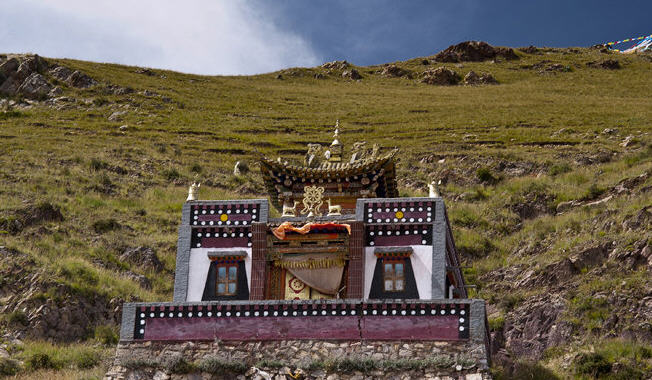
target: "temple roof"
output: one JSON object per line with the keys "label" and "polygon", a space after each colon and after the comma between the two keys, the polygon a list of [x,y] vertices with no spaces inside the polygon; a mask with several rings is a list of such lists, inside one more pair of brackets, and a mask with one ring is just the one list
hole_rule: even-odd
{"label": "temple roof", "polygon": [[289,162],[280,158],[274,160],[264,156],[260,155],[261,171],[272,202],[279,209],[285,200],[300,200],[303,195],[303,189],[306,185],[319,184],[325,188],[324,198],[331,198],[338,204],[343,204],[343,209],[354,209],[354,199],[368,197],[394,197],[398,195],[395,176],[395,158],[398,152],[396,148],[384,153],[380,153],[380,148],[376,144],[371,148],[366,148],[366,142],[357,142],[353,144],[349,157],[344,157],[344,144],[340,141],[339,126],[339,120],[336,126],[333,143],[329,145],[313,144],[308,144],[307,152],[302,164]]}

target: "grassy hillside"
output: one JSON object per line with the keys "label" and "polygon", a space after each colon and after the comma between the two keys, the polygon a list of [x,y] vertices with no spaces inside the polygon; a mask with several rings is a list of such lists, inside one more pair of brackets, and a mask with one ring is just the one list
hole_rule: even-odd
{"label": "grassy hillside", "polygon": [[[652,369],[652,257],[650,253],[652,189],[652,59],[648,56],[624,55],[589,49],[540,49],[532,54],[516,51],[520,59],[440,64],[427,57],[394,64],[409,73],[398,78],[382,75],[383,66],[355,67],[363,79],[353,80],[342,77],[342,68],[295,68],[257,76],[213,77],[82,61],[47,59],[49,63],[84,72],[100,84],[82,90],[51,78],[64,92],[58,97],[29,102],[16,96],[0,101],[0,291],[1,331],[0,374],[19,371],[27,376],[96,376],[109,358],[119,322],[119,306],[126,300],[171,300],[178,223],[188,184],[197,177],[202,183],[201,199],[228,199],[266,196],[254,160],[255,152],[301,160],[307,142],[331,142],[332,125],[339,118],[346,147],[359,140],[401,149],[398,173],[400,195],[426,195],[429,180],[440,178],[458,248],[468,266],[467,281],[477,285],[476,296],[488,299],[496,372],[500,376],[644,378]],[[463,77],[470,71],[491,73],[500,84],[477,86],[437,86],[420,83],[421,72],[445,65]],[[137,247],[150,248],[162,266],[133,261],[123,253]],[[232,173],[235,161],[249,161],[252,172],[235,178]],[[622,68],[610,70],[586,64],[615,58]],[[65,354],[53,355],[51,343]],[[115,87],[134,89],[116,94]],[[3,351],[17,362],[2,358]]]}

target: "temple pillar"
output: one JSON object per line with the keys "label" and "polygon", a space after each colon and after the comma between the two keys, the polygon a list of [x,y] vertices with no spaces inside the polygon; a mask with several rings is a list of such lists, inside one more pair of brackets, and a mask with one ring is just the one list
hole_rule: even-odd
{"label": "temple pillar", "polygon": [[351,235],[349,241],[349,256],[348,277],[347,282],[348,286],[347,293],[347,298],[363,298],[364,282],[364,223],[360,221],[350,222],[351,228]]}
{"label": "temple pillar", "polygon": [[263,300],[265,295],[266,265],[267,241],[267,223],[252,223],[252,261],[251,276],[250,299],[253,300]]}

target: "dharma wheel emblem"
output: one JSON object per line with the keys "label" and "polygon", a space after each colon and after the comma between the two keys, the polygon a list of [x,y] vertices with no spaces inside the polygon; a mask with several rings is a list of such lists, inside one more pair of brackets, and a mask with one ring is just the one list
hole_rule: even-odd
{"label": "dharma wheel emblem", "polygon": [[317,216],[321,216],[320,209],[323,203],[323,194],[325,190],[324,187],[310,186],[305,186],[304,189],[303,203],[304,207],[301,211],[301,214],[308,214],[307,217]]}

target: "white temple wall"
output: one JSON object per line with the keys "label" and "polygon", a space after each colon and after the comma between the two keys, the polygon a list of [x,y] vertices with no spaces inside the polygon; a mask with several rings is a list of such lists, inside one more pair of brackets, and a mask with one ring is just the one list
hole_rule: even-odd
{"label": "white temple wall", "polygon": [[187,302],[197,302],[202,300],[202,298],[211,262],[208,256],[208,252],[215,251],[244,251],[247,253],[244,259],[249,291],[251,288],[251,269],[252,265],[251,256],[252,252],[251,248],[237,247],[233,248],[194,248],[190,250],[188,285],[188,289],[186,299]]}
{"label": "white temple wall", "polygon": [[[419,299],[431,299],[432,295],[432,251],[433,249],[431,245],[412,245],[413,252],[410,259],[414,274],[418,292],[419,292]],[[377,247],[367,246],[365,250],[364,290],[364,297],[368,300],[371,289],[372,281],[377,259],[373,252]]]}

